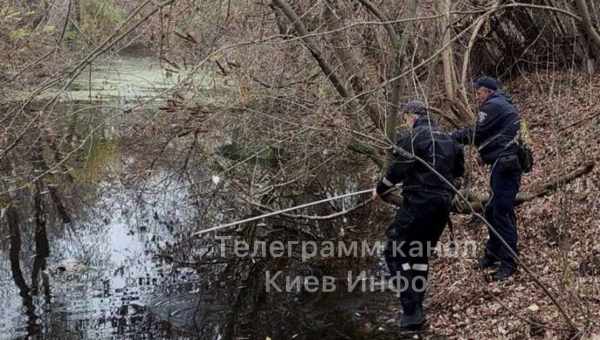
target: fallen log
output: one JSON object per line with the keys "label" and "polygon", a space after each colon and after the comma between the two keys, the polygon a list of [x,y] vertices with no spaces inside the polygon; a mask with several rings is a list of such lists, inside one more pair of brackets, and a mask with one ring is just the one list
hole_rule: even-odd
{"label": "fallen log", "polygon": [[[532,190],[527,192],[519,192],[515,200],[515,205],[519,205],[537,198],[551,194],[563,186],[586,174],[590,173],[596,164],[592,161],[584,163],[572,171],[564,175],[552,178],[547,182],[538,186]],[[470,203],[468,203],[476,212],[482,212],[486,203],[489,199],[489,193],[480,193],[469,191],[459,190],[460,194]],[[457,194],[453,203],[452,212],[460,214],[470,214],[471,210],[467,204]],[[385,197],[385,202],[401,207],[403,199],[401,195],[394,191]]]}

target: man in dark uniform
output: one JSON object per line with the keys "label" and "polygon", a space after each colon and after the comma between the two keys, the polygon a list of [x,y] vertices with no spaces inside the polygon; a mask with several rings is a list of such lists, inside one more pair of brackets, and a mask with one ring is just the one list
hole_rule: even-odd
{"label": "man in dark uniform", "polygon": [[498,81],[488,77],[482,77],[475,81],[476,97],[480,105],[478,119],[475,126],[459,130],[453,133],[453,137],[462,144],[473,144],[478,147],[479,154],[484,163],[492,166],[490,183],[492,194],[486,206],[485,217],[491,225],[506,242],[511,250],[505,246],[493,231],[489,230],[489,235],[484,256],[479,261],[478,266],[482,269],[496,267],[499,261],[499,267],[493,276],[497,280],[504,280],[511,276],[516,268],[515,260],[511,251],[517,254],[517,237],[516,218],[514,208],[514,200],[519,190],[522,170],[517,156],[518,148],[516,141],[516,137],[520,127],[520,117],[510,98],[500,91]]}
{"label": "man in dark uniform", "polygon": [[[374,193],[374,198],[381,197],[384,201],[394,185],[402,183],[403,205],[398,209],[394,220],[387,230],[388,242],[384,254],[391,276],[406,284],[401,285],[400,299],[403,310],[400,325],[403,330],[418,330],[425,322],[422,304],[427,284],[428,270],[428,255],[436,245],[448,221],[451,204],[454,193],[449,184],[442,179],[440,175],[451,183],[464,174],[464,155],[462,146],[454,141],[450,135],[440,132],[427,113],[425,105],[418,101],[412,101],[405,105],[406,116],[411,126],[411,130],[400,136],[394,150],[394,157],[385,176],[378,184]],[[420,161],[426,162],[435,172]]]}

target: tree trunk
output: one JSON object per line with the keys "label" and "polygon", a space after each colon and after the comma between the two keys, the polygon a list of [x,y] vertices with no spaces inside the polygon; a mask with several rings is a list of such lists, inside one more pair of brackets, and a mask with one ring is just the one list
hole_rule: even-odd
{"label": "tree trunk", "polygon": [[[400,34],[390,22],[383,25],[387,32],[391,43],[392,56],[389,68],[391,70],[387,76],[389,80],[397,77],[402,73],[403,65],[408,38],[411,34],[412,23],[407,23],[404,31]],[[401,86],[401,80],[397,79],[389,83],[388,92],[390,97],[389,102],[386,108],[385,127],[385,132],[388,139],[395,142],[395,131],[398,123],[400,102]],[[359,0],[364,7],[382,22],[391,21],[375,5],[368,0]],[[417,0],[412,0],[408,2],[408,17],[415,17],[417,10]]]}
{"label": "tree trunk", "polygon": [[313,39],[308,36],[308,32],[302,21],[290,6],[285,0],[273,0],[273,4],[293,25],[298,36],[301,37],[304,44],[317,62],[323,72],[340,95],[342,98],[348,98],[349,96],[348,92],[339,78],[332,68],[322,55]]}
{"label": "tree trunk", "polygon": [[[16,199],[15,197],[16,185],[12,183],[6,187],[2,186],[0,189],[6,193],[2,194],[2,199],[7,205],[5,213],[7,225],[9,230],[10,242],[9,258],[12,276],[16,286],[19,290],[19,294],[22,298],[25,313],[28,317],[27,327],[30,334],[34,334],[37,327],[35,310],[29,288],[26,281],[21,268],[20,255],[22,243],[20,225],[20,218],[17,207],[15,204]],[[13,176],[13,165],[5,158],[2,163],[2,169]]]}
{"label": "tree trunk", "polygon": [[[541,197],[548,195],[556,191],[561,187],[580,177],[589,173],[594,169],[595,163],[590,161],[581,165],[576,169],[564,175],[552,179],[529,192],[519,192],[514,202],[516,206],[535,199]],[[461,195],[469,201],[469,205],[477,212],[482,212],[490,196],[488,193],[482,194],[471,192],[465,192],[461,190]],[[457,196],[452,211],[461,214],[471,214],[471,209]],[[401,194],[395,193],[391,193],[385,197],[385,201],[396,206],[401,206],[403,201]]]}
{"label": "tree trunk", "polygon": [[[366,80],[364,74],[360,71],[363,69],[360,64],[360,60],[356,56],[352,46],[342,46],[347,39],[343,32],[342,28],[344,25],[343,18],[338,12],[338,16],[334,14],[332,7],[334,3],[329,1],[324,3],[323,14],[323,18],[329,30],[334,32],[332,36],[334,52],[341,65],[341,73],[343,74],[344,84],[349,96],[352,97],[363,92],[365,87]],[[362,107],[364,107],[369,117],[377,117],[377,120],[380,121],[377,108],[365,98],[361,97],[360,102]],[[359,129],[358,125],[352,128]],[[353,120],[357,122],[356,116]]]}
{"label": "tree trunk", "polygon": [[38,287],[41,273],[46,269],[47,262],[46,261],[50,254],[50,249],[46,229],[46,213],[43,200],[41,196],[41,192],[43,187],[41,180],[39,180],[35,183],[34,198],[34,211],[36,224],[35,229],[35,254],[32,274],[31,287],[32,295],[36,295],[38,291]]}
{"label": "tree trunk", "polygon": [[[529,192],[519,192],[515,200],[515,205],[519,205],[540,197],[548,195],[554,192],[563,186],[582,176],[591,172],[595,166],[595,162],[588,162],[581,165],[576,169],[562,176],[551,179],[547,182]],[[484,209],[485,205],[489,199],[489,194],[479,194],[471,193],[467,198],[469,199],[470,203],[475,210],[480,211]],[[455,206],[455,210],[460,213],[469,213],[471,210],[460,206]]]}
{"label": "tree trunk", "polygon": [[[356,116],[358,109],[351,97],[352,92],[345,87],[338,74],[334,71],[335,69],[328,63],[312,38],[308,36],[308,32],[300,17],[295,12],[285,0],[272,0],[272,7],[276,15],[284,15],[293,26],[298,36],[301,37],[302,41],[316,61],[324,75],[326,76],[341,97],[349,100],[348,107],[349,111],[353,114],[350,124],[352,128],[358,131],[358,120]],[[347,147],[351,150],[361,150],[379,165],[382,162],[374,160],[378,159],[376,150],[370,146],[353,139],[352,143]],[[383,123],[376,112],[368,109],[367,113],[374,124],[379,130],[383,130]],[[367,107],[366,101],[362,95],[359,99],[364,106]]]}
{"label": "tree trunk", "polygon": [[451,0],[438,0],[437,5],[439,12],[444,15],[440,21],[440,30],[442,34],[442,45],[448,44],[442,55],[443,68],[444,72],[444,80],[446,95],[449,100],[453,101],[455,97],[456,91],[455,92],[456,76],[454,70],[454,60],[452,44],[450,44],[451,38],[451,6],[452,5]]}
{"label": "tree trunk", "polygon": [[583,26],[593,48],[596,52],[596,56],[600,55],[599,50],[600,52],[600,35],[594,26],[590,13],[589,9],[585,0],[575,0],[576,7],[583,20]]}

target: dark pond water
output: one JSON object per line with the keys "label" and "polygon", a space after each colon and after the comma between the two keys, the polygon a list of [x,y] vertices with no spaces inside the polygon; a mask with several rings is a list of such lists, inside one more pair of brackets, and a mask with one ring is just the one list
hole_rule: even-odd
{"label": "dark pond water", "polygon": [[92,83],[88,83],[88,74],[84,74],[63,97],[62,107],[67,108],[71,102],[93,99],[102,109],[86,110],[84,122],[88,124],[90,116],[96,121],[106,115],[111,120],[101,132],[98,142],[90,143],[90,150],[86,150],[88,158],[82,169],[74,171],[81,202],[72,212],[73,222],[62,225],[52,221],[47,228],[51,255],[47,258],[48,268],[43,272],[44,282],[37,295],[27,291],[30,286],[36,245],[32,235],[33,219],[25,209],[20,211],[22,243],[19,262],[26,284],[21,284],[15,278],[14,264],[9,260],[10,236],[8,230],[3,230],[0,251],[0,339],[40,338],[51,339],[127,339],[193,338],[193,331],[199,276],[193,269],[170,263],[157,256],[159,250],[175,240],[173,236],[193,215],[185,203],[188,194],[183,185],[169,178],[169,172],[155,173],[144,182],[128,183],[126,175],[127,165],[135,163],[138,155],[122,154],[118,147],[118,130],[122,120],[115,113],[149,98],[173,85],[176,80],[165,75],[156,61],[148,58],[119,57],[110,62],[93,68]]}
{"label": "dark pond water", "polygon": [[[134,336],[138,338],[173,338],[173,327],[190,328],[189,320],[180,320],[181,315],[189,316],[197,304],[192,300],[199,281],[199,275],[190,268],[175,266],[156,256],[158,250],[173,239],[172,234],[176,224],[187,219],[186,212],[178,210],[184,194],[174,191],[167,193],[146,193],[140,197],[138,190],[128,189],[116,181],[99,184],[98,200],[95,205],[87,209],[86,216],[65,227],[64,233],[58,237],[50,237],[50,255],[48,259],[49,293],[33,297],[33,311],[29,311],[12,277],[10,262],[6,256],[0,257],[0,338],[5,339],[23,338],[31,334],[50,339],[119,339]],[[31,252],[26,244],[21,254],[21,261],[25,277],[29,277]]]}
{"label": "dark pond water", "polygon": [[[165,75],[155,60],[145,58],[123,57],[93,68],[91,81],[85,73],[64,96],[60,108],[67,113],[66,126],[77,120],[77,128],[88,128],[104,123],[81,153],[82,165],[70,172],[76,182],[60,187],[73,221],[61,224],[59,218],[49,218],[47,226],[49,255],[41,286],[35,290],[31,278],[39,263],[37,255],[38,241],[30,197],[19,209],[21,242],[15,259],[15,230],[3,229],[0,238],[0,339],[268,339],[370,339],[373,332],[379,334],[378,339],[397,338],[386,334],[389,323],[380,317],[383,306],[389,305],[390,294],[314,294],[283,294],[268,296],[264,293],[264,273],[271,267],[302,274],[302,265],[289,265],[274,261],[239,261],[230,266],[212,263],[198,271],[165,255],[164,249],[187,252],[180,258],[199,259],[209,253],[210,243],[195,243],[184,248],[179,247],[193,230],[231,220],[248,213],[255,215],[256,211],[240,212],[231,207],[221,212],[214,203],[200,202],[198,197],[215,189],[218,181],[197,169],[184,180],[173,166],[157,166],[147,172],[148,154],[136,145],[123,146],[129,126],[140,123],[126,113],[131,107],[142,106],[151,113],[159,104],[151,99],[175,84],[174,76]],[[193,79],[197,86],[214,89],[214,83],[205,79]],[[362,271],[365,265],[352,260],[350,266]],[[353,184],[344,183],[342,192],[356,190]],[[308,274],[316,268],[307,268]]]}

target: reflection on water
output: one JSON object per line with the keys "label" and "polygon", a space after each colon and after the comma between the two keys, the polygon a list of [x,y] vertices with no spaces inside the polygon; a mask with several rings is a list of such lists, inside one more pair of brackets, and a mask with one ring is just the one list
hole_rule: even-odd
{"label": "reflection on water", "polygon": [[[102,133],[99,138],[94,137],[86,144],[83,166],[70,172],[82,201],[70,204],[73,221],[63,225],[53,218],[43,229],[44,235],[35,231],[46,221],[37,221],[26,198],[16,196],[17,208],[2,209],[2,231],[0,238],[0,339],[36,338],[63,339],[192,338],[197,303],[194,297],[198,291],[199,276],[193,269],[173,266],[156,256],[159,249],[174,242],[174,234],[193,219],[194,210],[186,209],[187,191],[180,189],[183,183],[164,179],[169,176],[168,171],[150,176],[146,181],[133,184],[126,181],[126,168],[138,155],[122,155],[118,147],[118,133]],[[174,85],[178,77],[165,74],[156,59],[120,56],[94,64],[90,73],[84,71],[66,95],[66,105],[61,106],[68,117],[65,122],[76,129],[87,128],[91,121],[105,120],[109,129],[119,130],[123,121],[115,113],[123,112],[129,103],[138,103]],[[93,99],[91,110],[75,114],[79,101]],[[18,213],[18,223],[5,228],[6,214]],[[49,255],[40,246],[40,240],[44,240],[46,227],[48,231]]]}
{"label": "reflection on water", "polygon": [[[265,293],[265,272],[281,270],[295,277],[313,273],[319,266],[274,258],[244,259],[220,257],[216,240],[190,240],[185,237],[194,229],[245,214],[255,215],[259,211],[241,210],[226,190],[218,196],[211,181],[206,181],[208,166],[199,159],[182,175],[183,164],[169,161],[179,152],[180,163],[191,154],[190,145],[180,148],[176,141],[161,140],[146,124],[157,110],[146,103],[138,110],[129,109],[158,90],[168,88],[173,80],[164,74],[155,60],[125,57],[107,64],[93,67],[91,92],[83,73],[56,111],[65,113],[64,126],[56,129],[69,131],[67,143],[83,146],[73,157],[77,166],[69,170],[63,184],[51,175],[47,175],[44,196],[53,197],[52,184],[64,195],[69,217],[50,218],[46,225],[50,248],[46,270],[40,273],[41,289],[33,290],[34,263],[43,263],[46,259],[35,237],[39,224],[27,197],[15,197],[20,215],[19,228],[1,233],[0,240],[0,339],[31,338],[54,339],[233,339],[236,335],[241,339],[368,339],[357,333],[355,315],[365,318],[368,311],[377,311],[386,295],[311,294],[306,291],[275,294]],[[283,223],[266,232],[256,225],[228,231],[250,239],[291,241],[312,234],[293,233]],[[193,261],[200,274],[186,264],[167,262],[172,261]],[[1,197],[3,222],[10,211]],[[165,161],[155,165],[153,159],[160,152]],[[168,257],[157,257],[160,249],[169,249]],[[228,203],[226,213],[216,208],[224,203]],[[160,150],[148,152],[145,148],[158,146]]]}
{"label": "reflection on water", "polygon": [[[177,208],[178,204],[185,200],[185,192],[178,191],[140,194],[138,188],[126,188],[119,182],[101,183],[96,203],[59,238],[51,240],[51,255],[49,259],[50,291],[52,298],[49,304],[41,295],[33,298],[34,307],[33,311],[38,318],[36,322],[45,338],[102,339],[122,338],[129,336],[157,338],[158,334],[168,339],[173,336],[173,323],[169,321],[169,316],[176,316],[178,311],[195,307],[190,297],[199,279],[195,271],[188,268],[177,268],[155,257],[158,248],[173,240],[172,232],[177,222],[181,223],[189,218],[189,214]],[[27,326],[31,318],[12,277],[10,264],[5,255],[0,262],[0,338],[9,339],[26,336],[31,330]],[[24,249],[21,260],[25,271],[30,271],[26,264],[29,260],[28,251]],[[168,297],[177,294],[185,303]],[[172,315],[165,315],[160,311],[170,309]],[[156,183],[161,178],[157,176],[149,181]],[[182,329],[191,325],[179,324]]]}

